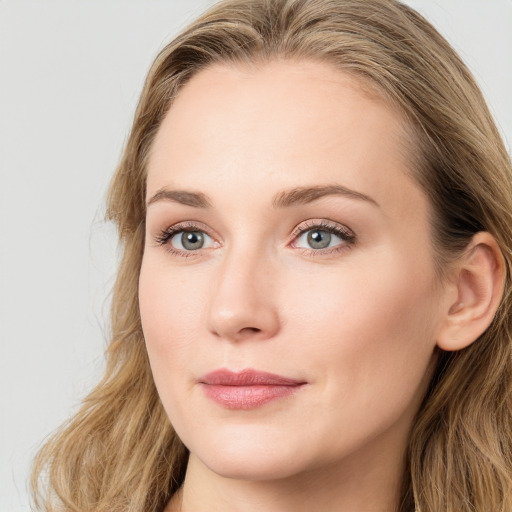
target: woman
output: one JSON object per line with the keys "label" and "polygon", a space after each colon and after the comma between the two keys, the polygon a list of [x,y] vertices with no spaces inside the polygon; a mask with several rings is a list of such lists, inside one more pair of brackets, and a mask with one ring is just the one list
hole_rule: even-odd
{"label": "woman", "polygon": [[128,143],[109,192],[109,217],[116,222],[125,248],[113,299],[111,340],[106,375],[71,422],[44,447],[37,459],[34,480],[48,468],[49,499],[39,503],[48,510],[201,511],[231,510],[302,511],[512,511],[510,277],[512,238],[511,162],[483,99],[467,68],[440,35],[413,10],[393,0],[227,0],[213,7],[160,52],[147,78]]}

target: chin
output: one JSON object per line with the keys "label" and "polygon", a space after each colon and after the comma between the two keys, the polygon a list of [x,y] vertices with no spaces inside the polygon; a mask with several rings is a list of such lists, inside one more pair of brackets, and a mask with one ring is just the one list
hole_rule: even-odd
{"label": "chin", "polygon": [[240,456],[236,459],[230,458],[228,454],[224,454],[221,456],[218,454],[212,458],[199,459],[211,471],[224,478],[249,481],[271,481],[285,479],[301,472],[299,464],[297,469],[291,460],[285,458],[281,458],[277,461],[275,456],[268,456],[264,455],[257,457]]}
{"label": "chin", "polygon": [[203,437],[201,441],[190,445],[190,451],[197,460],[211,471],[224,478],[243,480],[274,480],[283,479],[306,470],[308,465],[304,459],[304,450],[289,443],[283,443],[283,439],[272,442],[268,439],[264,439],[260,437],[247,435],[241,436],[232,435],[212,438]]}

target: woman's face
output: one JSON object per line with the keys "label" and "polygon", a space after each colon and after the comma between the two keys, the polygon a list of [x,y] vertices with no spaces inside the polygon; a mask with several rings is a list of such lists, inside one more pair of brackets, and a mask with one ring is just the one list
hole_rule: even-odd
{"label": "woman's face", "polygon": [[220,475],[253,479],[280,478],[335,464],[402,458],[408,428],[426,390],[435,362],[435,348],[443,304],[443,289],[435,276],[426,196],[411,177],[401,116],[382,100],[369,94],[350,76],[321,63],[278,61],[249,69],[218,64],[200,72],[180,92],[157,134],[148,166],[146,242],[140,277],[140,307],[144,334],[156,386],[171,422],[196,462]]}

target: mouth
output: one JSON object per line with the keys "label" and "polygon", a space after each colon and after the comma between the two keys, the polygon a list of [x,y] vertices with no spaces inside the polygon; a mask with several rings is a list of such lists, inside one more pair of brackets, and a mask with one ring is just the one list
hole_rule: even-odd
{"label": "mouth", "polygon": [[248,369],[236,373],[226,369],[221,369],[209,373],[202,377],[198,381],[207,397],[221,406],[228,409],[254,409],[262,406],[269,402],[292,395],[305,386],[306,382],[266,372]]}

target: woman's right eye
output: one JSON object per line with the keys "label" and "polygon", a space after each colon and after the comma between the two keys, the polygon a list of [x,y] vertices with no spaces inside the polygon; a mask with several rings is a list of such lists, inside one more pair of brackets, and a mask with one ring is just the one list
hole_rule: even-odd
{"label": "woman's right eye", "polygon": [[192,225],[182,225],[172,226],[160,232],[155,239],[158,245],[163,246],[170,252],[176,255],[186,255],[195,251],[212,247],[217,245],[214,239],[198,226]]}
{"label": "woman's right eye", "polygon": [[211,247],[213,246],[213,239],[208,235],[202,231],[179,231],[170,238],[169,243],[175,249],[185,251],[191,251]]}

